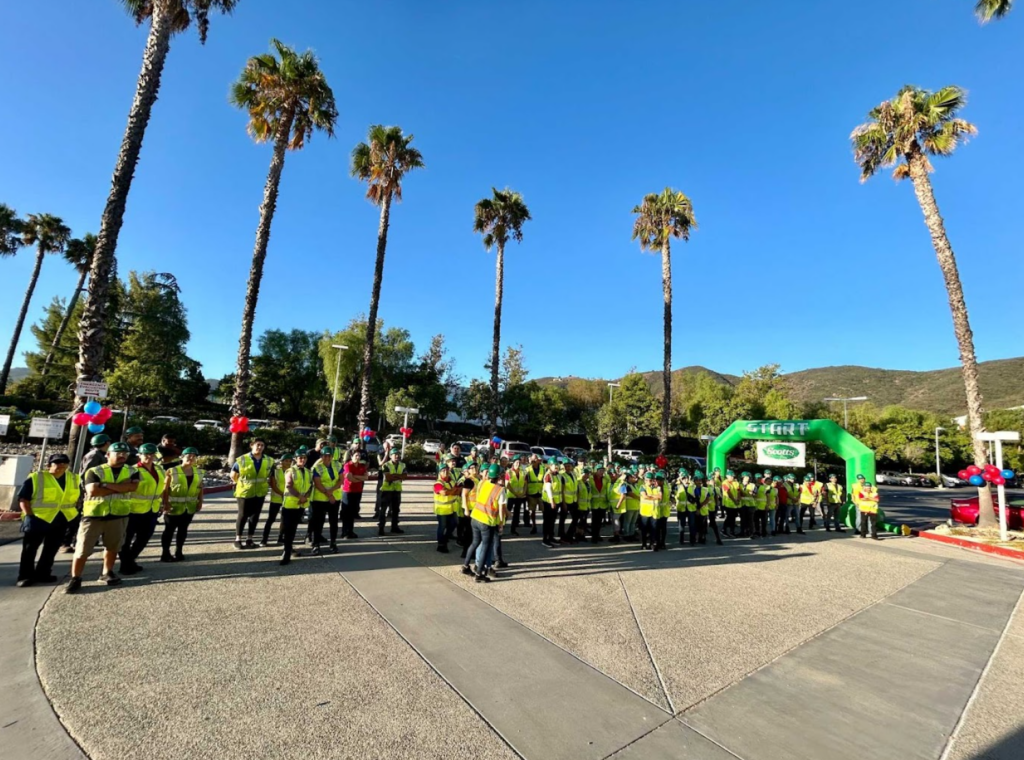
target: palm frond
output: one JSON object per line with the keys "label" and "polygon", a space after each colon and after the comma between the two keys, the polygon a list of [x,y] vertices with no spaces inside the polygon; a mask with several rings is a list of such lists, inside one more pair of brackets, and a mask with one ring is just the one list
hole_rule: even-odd
{"label": "palm frond", "polygon": [[71,229],[64,224],[62,219],[52,214],[28,214],[22,224],[21,239],[25,246],[35,246],[47,253],[63,252],[71,236]]}
{"label": "palm frond", "polygon": [[975,12],[981,23],[987,23],[992,20],[1004,18],[1012,9],[1013,4],[1013,0],[978,0],[975,7]]}
{"label": "palm frond", "polygon": [[72,266],[80,273],[87,272],[90,268],[98,237],[91,233],[87,233],[82,237],[69,240],[63,254],[65,261]]}
{"label": "palm frond", "polygon": [[484,234],[482,241],[486,250],[490,250],[493,246],[497,245],[503,248],[510,238],[522,243],[523,237],[522,227],[532,218],[521,194],[509,188],[501,190],[492,187],[492,197],[479,200],[474,208],[474,219],[473,228],[475,232]]}
{"label": "palm frond", "polygon": [[685,194],[670,187],[666,187],[661,194],[651,193],[646,195],[640,205],[634,207],[633,213],[637,215],[633,226],[632,239],[638,241],[642,251],[660,251],[666,242],[672,238],[689,240],[691,231],[698,228],[691,201]]}
{"label": "palm frond", "polygon": [[422,153],[410,144],[414,138],[413,134],[405,135],[400,127],[376,124],[369,127],[366,141],[356,145],[351,154],[350,172],[353,177],[368,184],[366,196],[374,205],[379,205],[389,196],[401,201],[404,177],[412,170],[424,167]]}
{"label": "palm frond", "polygon": [[4,203],[0,203],[0,257],[14,256],[23,245],[20,235],[23,227],[23,223],[14,209]]}
{"label": "palm frond", "polygon": [[[186,31],[194,20],[201,43],[206,44],[209,28],[209,16],[212,11],[219,11],[226,15],[231,13],[241,0],[175,0],[171,10],[172,16],[171,29],[175,33]],[[154,10],[154,0],[121,0],[126,12],[132,17],[136,24],[141,24],[152,17]]]}

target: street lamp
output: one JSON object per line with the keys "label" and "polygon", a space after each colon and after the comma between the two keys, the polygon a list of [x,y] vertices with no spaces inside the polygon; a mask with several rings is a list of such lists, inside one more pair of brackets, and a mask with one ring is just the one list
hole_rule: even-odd
{"label": "street lamp", "polygon": [[[404,413],[404,419],[403,428],[408,428],[408,422],[409,414],[418,414],[420,409],[411,407],[395,406],[395,412]],[[401,456],[404,462],[404,457],[406,441],[406,437],[403,432],[402,439],[402,445]]]}
{"label": "street lamp", "polygon": [[[329,426],[329,435],[333,435],[333,429],[338,388],[338,384],[340,375],[340,368],[341,354],[339,353],[337,358],[336,369],[336,373],[334,385],[331,412]],[[342,345],[332,344],[331,347],[340,351],[347,350],[348,346]]]}
{"label": "street lamp", "polygon": [[940,462],[939,433],[945,431],[945,428],[941,427],[935,427],[935,447],[936,469],[938,480],[938,488],[944,488],[944,483],[942,478]]}
{"label": "street lamp", "polygon": [[867,401],[869,397],[865,396],[860,396],[858,397],[829,397],[824,399],[825,402],[842,402],[844,411],[844,428],[848,428],[848,408],[847,406],[849,402]]}
{"label": "street lamp", "polygon": [[[609,404],[612,404],[613,394],[613,389],[621,387],[621,383],[616,383],[608,382],[607,385],[609,389]],[[613,443],[611,433],[609,433],[608,444],[608,463],[610,464],[612,460],[612,447]]]}
{"label": "street lamp", "polygon": [[[994,444],[995,454],[995,465],[1001,472],[1004,466],[1003,459],[1003,442],[1020,442],[1020,433],[1015,431],[998,431],[996,432],[982,432],[976,437],[982,441],[986,441]],[[1005,543],[1008,539],[1007,532],[1007,519],[1005,489],[1005,485],[999,485],[997,489],[999,512],[999,518],[1000,540]]]}

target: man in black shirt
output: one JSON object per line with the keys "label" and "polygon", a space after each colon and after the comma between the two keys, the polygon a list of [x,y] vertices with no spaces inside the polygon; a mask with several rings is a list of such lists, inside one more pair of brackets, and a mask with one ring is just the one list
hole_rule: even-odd
{"label": "man in black shirt", "polygon": [[[51,574],[54,558],[64,536],[68,518],[76,516],[80,479],[76,474],[66,472],[71,460],[64,454],[54,454],[49,457],[47,472],[32,473],[22,486],[18,495],[19,505],[23,514],[22,531],[24,535],[17,584],[20,588],[36,583],[52,583],[57,581],[57,577]],[[43,549],[36,564],[36,556],[41,545]]]}

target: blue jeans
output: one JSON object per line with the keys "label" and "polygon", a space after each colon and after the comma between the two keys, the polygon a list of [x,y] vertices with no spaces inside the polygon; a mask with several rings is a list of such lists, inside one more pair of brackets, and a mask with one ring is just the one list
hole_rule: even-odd
{"label": "blue jeans", "polygon": [[698,513],[689,511],[684,508],[684,510],[676,513],[679,524],[679,544],[684,543],[684,538],[688,532],[689,543],[695,543],[697,538],[698,530]]}
{"label": "blue jeans", "polygon": [[471,560],[475,559],[478,574],[483,573],[492,561],[493,535],[496,530],[494,526],[486,525],[473,518],[471,525],[473,540],[467,552],[464,567],[469,567]]}
{"label": "blue jeans", "polygon": [[457,518],[455,514],[448,514],[446,515],[436,515],[437,521],[437,541],[439,546],[447,546],[449,540],[454,533],[457,523]]}

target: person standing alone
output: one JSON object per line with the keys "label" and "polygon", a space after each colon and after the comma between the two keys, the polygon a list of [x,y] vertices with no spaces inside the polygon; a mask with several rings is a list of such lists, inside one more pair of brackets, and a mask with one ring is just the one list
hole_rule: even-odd
{"label": "person standing alone", "polygon": [[[54,454],[49,457],[47,472],[33,472],[22,487],[18,495],[23,521],[23,541],[17,583],[18,587],[30,586],[36,583],[54,583],[58,578],[51,574],[54,558],[64,538],[68,524],[78,516],[77,504],[80,496],[80,477],[72,472],[68,472],[70,460],[66,454]],[[36,556],[41,545],[42,550],[36,563]]]}

